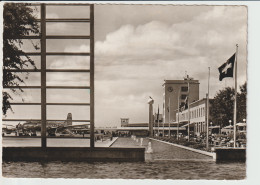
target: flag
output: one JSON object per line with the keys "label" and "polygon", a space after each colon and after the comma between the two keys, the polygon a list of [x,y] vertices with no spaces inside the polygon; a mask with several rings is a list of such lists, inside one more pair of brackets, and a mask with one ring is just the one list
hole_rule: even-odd
{"label": "flag", "polygon": [[186,96],[184,103],[184,109],[187,109],[188,107],[188,96]]}
{"label": "flag", "polygon": [[221,82],[223,78],[229,77],[233,77],[234,66],[235,58],[236,53],[234,53],[227,61],[218,68],[220,74],[219,75],[219,79]]}
{"label": "flag", "polygon": [[165,111],[165,106],[163,101],[163,117],[164,119]]}
{"label": "flag", "polygon": [[178,110],[182,112],[182,104],[180,103],[178,108],[180,109]]}

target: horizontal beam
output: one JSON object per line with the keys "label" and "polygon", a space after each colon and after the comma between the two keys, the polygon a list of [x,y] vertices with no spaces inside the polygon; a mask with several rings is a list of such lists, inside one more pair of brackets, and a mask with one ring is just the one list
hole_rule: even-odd
{"label": "horizontal beam", "polygon": [[[70,52],[47,52],[46,55],[58,55],[67,56],[65,55],[72,56],[90,56],[90,53],[84,52],[85,53]],[[28,55],[35,56],[39,56],[42,54],[39,52],[27,52],[24,54]]]}
{"label": "horizontal beam", "polygon": [[[88,86],[46,86],[47,89],[90,89],[90,87]],[[5,86],[2,88],[10,88],[14,89],[18,88],[25,89],[37,89],[42,87],[40,86]]]}
{"label": "horizontal beam", "polygon": [[48,3],[44,5],[51,6],[89,6],[92,4],[87,4],[73,3]]}
{"label": "horizontal beam", "polygon": [[42,87],[40,86],[3,86],[3,88],[8,89],[6,88],[13,89],[19,89],[17,88],[26,89],[37,89]]}
{"label": "horizontal beam", "polygon": [[[90,70],[88,69],[46,69],[46,72],[90,72]],[[4,69],[5,71],[12,72],[41,72],[41,69]]]}
{"label": "horizontal beam", "polygon": [[85,53],[87,52],[82,53],[70,52],[47,52],[46,55],[70,55],[74,56],[75,54],[75,56],[79,55],[84,56],[90,56],[90,53]]}
{"label": "horizontal beam", "polygon": [[[77,106],[88,106],[91,104],[89,103],[46,103],[46,105],[62,105]],[[41,103],[32,103],[18,102],[20,103],[16,102],[14,102],[12,103],[11,101],[10,105],[41,105]]]}
{"label": "horizontal beam", "polygon": [[90,72],[90,70],[88,69],[46,69],[46,72]]}
{"label": "horizontal beam", "polygon": [[[42,121],[39,119],[2,119],[2,121]],[[69,121],[76,122],[90,122],[90,120],[71,120]],[[46,120],[49,121],[67,121],[65,120]]]}
{"label": "horizontal beam", "polygon": [[10,105],[41,105],[41,103],[32,103],[18,102],[20,103],[16,102],[10,102]]}
{"label": "horizontal beam", "polygon": [[[47,21],[45,22],[65,22],[76,23],[80,23],[78,22],[82,23],[86,23],[90,22],[90,19],[82,18],[50,18],[45,20]],[[36,21],[40,21],[39,19]]]}
{"label": "horizontal beam", "polygon": [[[90,36],[86,35],[50,35],[45,37],[47,38],[45,39],[90,39]],[[38,36],[21,36],[17,37],[7,38],[8,39],[39,39],[42,37]]]}
{"label": "horizontal beam", "polygon": [[[92,4],[81,3],[83,4],[79,3],[45,3],[45,5],[50,6],[89,6]],[[38,3],[28,3],[27,7],[28,6],[39,6],[42,4]]]}
{"label": "horizontal beam", "polygon": [[26,35],[24,36],[10,37],[5,37],[5,39],[39,39],[42,38],[38,35],[32,36],[28,36]]}
{"label": "horizontal beam", "polygon": [[4,71],[11,72],[40,72],[40,69],[3,69]]}
{"label": "horizontal beam", "polygon": [[46,39],[90,39],[90,36],[79,35],[75,36],[77,35],[50,35],[48,36],[47,34]]}
{"label": "horizontal beam", "polygon": [[46,103],[46,105],[59,105],[72,106],[88,106],[91,104],[89,103]]}
{"label": "horizontal beam", "polygon": [[40,121],[40,119],[2,119],[2,121]]}
{"label": "horizontal beam", "polygon": [[90,87],[88,86],[48,86],[45,88],[50,89],[90,89]]}

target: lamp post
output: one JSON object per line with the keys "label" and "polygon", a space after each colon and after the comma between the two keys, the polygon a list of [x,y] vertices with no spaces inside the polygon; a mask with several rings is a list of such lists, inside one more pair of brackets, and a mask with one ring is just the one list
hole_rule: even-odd
{"label": "lamp post", "polygon": [[211,131],[211,136],[212,134],[212,127],[213,123],[211,121],[210,123]]}
{"label": "lamp post", "polygon": [[177,110],[178,115],[177,120],[178,120],[177,125],[177,140],[179,140],[179,116],[180,112],[179,114],[180,104],[179,100],[180,98],[180,90],[179,88],[178,95],[178,112]]}
{"label": "lamp post", "polygon": [[246,123],[246,119],[243,119],[243,122]]}
{"label": "lamp post", "polygon": [[231,122],[233,121],[229,120],[229,123],[231,127]]}

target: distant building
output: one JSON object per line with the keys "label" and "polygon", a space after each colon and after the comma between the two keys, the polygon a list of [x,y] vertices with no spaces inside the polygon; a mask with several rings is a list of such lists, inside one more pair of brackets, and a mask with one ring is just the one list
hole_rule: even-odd
{"label": "distant building", "polygon": [[[196,135],[198,135],[202,133],[202,132],[206,132],[206,128],[207,112],[207,100],[208,99],[204,98],[197,101],[190,103],[190,131],[191,131]],[[188,125],[188,109],[183,110],[185,111],[179,112],[179,121],[181,124],[185,124],[186,128]],[[212,99],[210,99],[209,104],[209,110],[211,107],[212,103]],[[178,121],[178,113],[175,114],[177,119]],[[209,123],[211,119],[211,115],[209,115]]]}
{"label": "distant building", "polygon": [[170,121],[172,122],[176,122],[176,111],[178,108],[178,93],[180,96],[179,102],[182,107],[185,103],[185,100],[188,94],[188,82],[189,84],[190,89],[189,96],[189,102],[191,103],[195,101],[199,100],[199,82],[198,80],[194,80],[191,78],[188,77],[183,79],[185,80],[165,80],[163,86],[164,93],[163,93],[164,113],[164,117],[165,123],[169,123],[169,113],[170,115]]}
{"label": "distant building", "polygon": [[121,127],[127,127],[129,123],[129,118],[121,118]]}

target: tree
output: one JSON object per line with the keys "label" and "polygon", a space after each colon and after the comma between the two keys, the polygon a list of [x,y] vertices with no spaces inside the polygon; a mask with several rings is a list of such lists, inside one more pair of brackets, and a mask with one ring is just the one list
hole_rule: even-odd
{"label": "tree", "polygon": [[229,124],[229,120],[233,120],[233,102],[234,92],[235,92],[233,88],[228,87],[223,90],[220,90],[216,95],[212,101],[212,105],[210,111],[212,122],[223,127]]}
{"label": "tree", "polygon": [[243,122],[243,119],[246,119],[247,115],[247,109],[246,111],[247,107],[246,105],[247,99],[247,84],[246,82],[241,86],[240,87],[240,92],[237,96],[237,121],[239,122]]}
{"label": "tree", "polygon": [[[3,13],[4,25],[3,36],[3,86],[18,86],[24,82],[19,73],[14,73],[7,70],[8,69],[23,69],[29,66],[36,68],[34,61],[25,53],[21,50],[21,46],[24,44],[22,39],[18,39],[22,36],[27,36],[33,34],[39,34],[39,27],[37,23],[36,17],[33,13],[33,8],[27,5],[30,4],[16,3],[5,3]],[[3,101],[2,110],[4,115],[6,115],[8,109],[12,109],[10,104],[10,100],[13,97],[7,92],[3,90]],[[11,89],[13,93],[24,92],[21,88],[17,90]],[[35,49],[39,49],[37,45],[31,41],[31,43]],[[28,73],[25,75],[29,75]]]}
{"label": "tree", "polygon": [[[212,122],[223,127],[229,125],[229,120],[232,120],[232,125],[233,123],[234,103],[234,96],[235,92],[234,88],[232,88],[228,87],[224,89],[219,91],[216,95],[212,101],[212,105],[210,111]],[[246,108],[247,82],[240,87],[240,92],[237,93],[237,122],[242,122],[246,117]]]}

